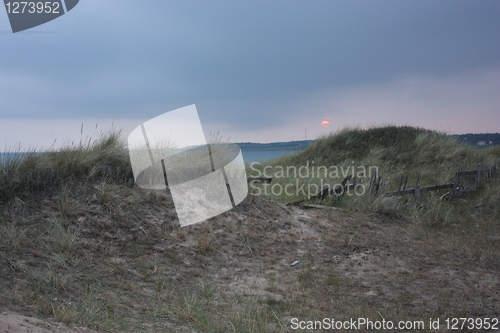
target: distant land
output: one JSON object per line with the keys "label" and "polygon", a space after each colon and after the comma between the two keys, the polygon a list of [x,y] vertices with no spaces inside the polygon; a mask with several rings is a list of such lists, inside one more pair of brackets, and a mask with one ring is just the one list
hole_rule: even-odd
{"label": "distant land", "polygon": [[468,133],[469,134],[453,135],[453,136],[457,138],[459,140],[470,144],[477,145],[477,143],[482,141],[487,143],[487,145],[491,142],[490,146],[491,145],[496,145],[500,144],[500,133],[482,133],[478,134]]}
{"label": "distant land", "polygon": [[[284,151],[288,150],[293,151],[299,151],[306,148],[316,140],[302,140],[300,141],[281,142],[263,143],[253,143],[251,142],[237,143],[243,152],[262,151]],[[454,135],[450,135],[454,137],[458,140],[468,144],[477,145],[478,142],[484,142],[488,145],[496,145],[500,144],[500,133],[480,133],[476,134],[472,133],[467,134]]]}

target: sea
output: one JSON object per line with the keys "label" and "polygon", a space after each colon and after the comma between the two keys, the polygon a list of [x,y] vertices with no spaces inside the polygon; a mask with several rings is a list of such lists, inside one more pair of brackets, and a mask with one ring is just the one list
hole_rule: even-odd
{"label": "sea", "polygon": [[255,150],[248,151],[242,150],[244,162],[249,164],[255,162],[263,162],[267,161],[287,155],[298,153],[296,150],[279,150],[273,151],[265,150],[261,151]]}
{"label": "sea", "polygon": [[[260,162],[268,161],[283,156],[297,153],[297,150],[261,150],[263,151],[255,150],[251,150],[247,151],[242,149],[242,152],[245,163]],[[21,153],[0,153],[0,164],[1,164],[10,159],[21,157],[26,153],[19,152]]]}
{"label": "sea", "polygon": [[[23,158],[23,157],[33,153],[19,152],[0,152],[0,164],[10,160],[10,161],[14,160],[18,160]],[[35,154],[42,154],[39,152],[35,152]]]}

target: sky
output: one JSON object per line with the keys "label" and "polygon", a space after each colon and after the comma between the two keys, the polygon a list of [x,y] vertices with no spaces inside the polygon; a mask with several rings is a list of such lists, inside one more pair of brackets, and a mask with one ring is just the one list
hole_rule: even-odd
{"label": "sky", "polygon": [[181,0],[81,0],[73,10],[54,20],[23,32],[12,33],[6,11],[0,7],[0,149],[11,150],[20,145],[24,148],[48,149],[82,141],[112,129],[120,129],[125,137],[135,128],[150,119],[172,110],[195,104],[206,136],[219,132],[220,136],[233,142],[271,142],[313,139],[348,126],[370,127],[390,124],[418,126],[452,134],[500,132],[500,1],[425,1],[245,0]]}

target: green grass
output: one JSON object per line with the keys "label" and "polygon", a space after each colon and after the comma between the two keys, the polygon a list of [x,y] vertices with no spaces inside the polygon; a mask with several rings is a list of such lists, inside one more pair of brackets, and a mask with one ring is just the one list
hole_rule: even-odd
{"label": "green grass", "polygon": [[[455,174],[459,168],[475,169],[478,163],[496,163],[500,160],[498,147],[478,149],[470,145],[459,142],[454,138],[443,133],[407,126],[387,126],[367,129],[348,128],[316,140],[309,148],[297,154],[281,157],[268,162],[249,165],[247,170],[250,176],[269,176],[273,178],[272,185],[254,185],[254,192],[268,194],[281,200],[288,201],[303,199],[318,192],[322,185],[328,184],[331,188],[340,184],[347,175],[353,176],[364,185],[358,187],[359,193],[368,187],[370,170],[377,171],[388,191],[397,189],[402,175],[409,174],[407,188],[414,187],[419,172],[419,187],[453,182]],[[383,200],[369,196],[362,198],[357,195],[343,195],[342,206],[364,208],[380,207],[383,201],[391,207],[395,206],[392,199]],[[300,169],[306,170],[306,166],[311,173],[306,176],[300,173]],[[331,204],[338,205],[340,200],[334,196]],[[286,186],[293,195],[286,194],[284,190]],[[305,189],[306,195],[300,190]]]}
{"label": "green grass", "polygon": [[[13,198],[38,191],[44,191],[58,183],[64,183],[66,179],[70,178],[75,180],[83,177],[88,178],[102,176],[103,166],[119,167],[124,168],[131,166],[124,141],[120,132],[115,130],[102,134],[94,140],[90,139],[76,146],[70,145],[56,150],[41,152],[31,149],[24,151],[19,147],[0,163],[0,172],[5,184],[5,180],[11,178],[11,183],[0,187],[0,201],[4,202]],[[54,182],[38,181],[38,169],[45,170],[50,168]],[[44,170],[44,177],[49,178],[48,174]],[[31,177],[27,176],[31,172]],[[8,177],[9,173],[13,176]]]}

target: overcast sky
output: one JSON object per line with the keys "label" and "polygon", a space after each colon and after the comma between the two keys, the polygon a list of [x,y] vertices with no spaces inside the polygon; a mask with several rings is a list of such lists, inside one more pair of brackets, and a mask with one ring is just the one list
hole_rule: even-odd
{"label": "overcast sky", "polygon": [[[310,139],[346,126],[368,126],[390,124],[419,126],[451,133],[484,132],[500,132],[500,1],[316,1],[253,1],[82,0],[72,11],[52,21],[24,32],[12,34],[5,9],[0,8],[0,121],[0,144],[9,149],[19,142],[25,147],[48,148],[55,139],[57,144],[80,140],[80,127],[84,124],[84,136],[95,135],[95,124],[102,131],[114,126],[122,129],[125,135],[145,121],[168,111],[195,103],[206,134],[217,131],[234,142],[265,142],[299,140]],[[321,126],[323,120],[330,121],[329,127]]]}

